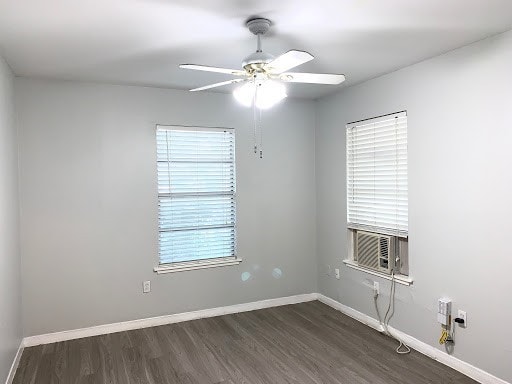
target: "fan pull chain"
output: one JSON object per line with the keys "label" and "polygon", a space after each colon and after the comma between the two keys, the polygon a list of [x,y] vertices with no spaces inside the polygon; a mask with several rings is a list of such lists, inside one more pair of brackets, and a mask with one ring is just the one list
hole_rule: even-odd
{"label": "fan pull chain", "polygon": [[260,108],[259,113],[259,122],[258,120],[260,131],[260,146],[259,144],[260,150],[260,159],[264,158],[263,157],[263,136],[262,117],[262,112]]}
{"label": "fan pull chain", "polygon": [[[262,117],[262,113],[261,109],[257,108],[256,103],[258,89],[258,85],[255,85],[255,90],[253,96],[252,109],[253,107],[253,135],[254,149],[254,153],[257,154],[259,149],[259,156],[261,160],[263,157],[263,140]],[[258,143],[258,127],[259,129],[259,146]]]}
{"label": "fan pull chain", "polygon": [[254,149],[254,153],[256,154],[258,150],[257,141],[257,120],[256,101],[256,89],[253,96],[253,104],[252,102],[253,110],[253,137]]}

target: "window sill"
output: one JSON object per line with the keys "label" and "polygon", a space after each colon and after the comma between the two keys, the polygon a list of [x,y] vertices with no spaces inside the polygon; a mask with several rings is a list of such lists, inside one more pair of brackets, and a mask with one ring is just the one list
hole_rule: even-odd
{"label": "window sill", "polygon": [[[360,266],[352,260],[346,259],[342,262],[348,267],[360,271],[373,275],[380,277],[384,279],[391,280],[391,276],[377,271],[370,270]],[[407,286],[413,285],[413,280],[411,277],[403,275],[395,275],[394,278],[395,282]]]}
{"label": "window sill", "polygon": [[229,259],[222,259],[210,260],[194,261],[184,262],[169,264],[163,264],[158,266],[154,268],[154,273],[161,274],[178,272],[201,269],[212,268],[227,266],[237,265],[241,263],[243,259],[237,258],[231,258]]}

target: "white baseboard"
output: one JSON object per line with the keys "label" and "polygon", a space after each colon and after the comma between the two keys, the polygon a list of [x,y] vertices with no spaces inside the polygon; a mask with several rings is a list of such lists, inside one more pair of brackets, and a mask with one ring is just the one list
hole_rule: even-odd
{"label": "white baseboard", "polygon": [[[388,327],[390,332],[401,340],[411,348],[460,372],[473,379],[483,384],[510,384],[510,383],[468,363],[454,357],[434,347],[419,340],[392,327]],[[351,317],[379,331],[383,331],[382,327],[377,319],[371,317],[352,308],[342,304],[328,297],[321,294],[317,294],[317,299],[325,304],[330,306]]]}
{"label": "white baseboard", "polygon": [[[24,339],[11,368],[6,384],[11,384],[24,347],[27,347],[87,337],[162,325],[198,319],[267,308],[310,301],[318,300],[363,323],[379,331],[384,331],[377,320],[352,308],[321,294],[311,293],[234,305],[176,314],[116,323],[28,337]],[[389,331],[413,349],[462,373],[483,384],[512,384],[472,365],[456,358],[407,334],[393,328],[389,326]]]}
{"label": "white baseboard", "polygon": [[6,379],[6,384],[12,384],[14,377],[20,361],[23,351],[24,347],[23,344],[23,340],[18,349],[11,367]]}
{"label": "white baseboard", "polygon": [[93,336],[144,328],[210,317],[212,317],[261,309],[316,300],[318,295],[314,293],[310,294],[303,294],[279,298],[264,300],[253,302],[189,312],[128,321],[72,330],[39,335],[27,337],[23,340],[23,346],[27,347]]}

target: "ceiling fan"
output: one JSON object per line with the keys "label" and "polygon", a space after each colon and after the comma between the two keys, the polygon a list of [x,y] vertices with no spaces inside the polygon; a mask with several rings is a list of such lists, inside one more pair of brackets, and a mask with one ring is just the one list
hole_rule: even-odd
{"label": "ceiling fan", "polygon": [[193,64],[181,64],[179,68],[227,74],[235,76],[237,78],[192,89],[190,91],[201,91],[237,83],[245,83],[234,90],[234,96],[241,103],[248,106],[254,105],[261,109],[270,107],[287,96],[283,83],[300,83],[336,85],[345,81],[345,76],[341,74],[330,74],[287,72],[289,70],[312,60],[314,56],[307,52],[298,50],[291,50],[275,58],[261,49],[261,36],[267,32],[271,25],[270,20],[263,18],[253,18],[246,23],[247,28],[257,37],[257,50],[242,61],[242,70],[223,68]]}

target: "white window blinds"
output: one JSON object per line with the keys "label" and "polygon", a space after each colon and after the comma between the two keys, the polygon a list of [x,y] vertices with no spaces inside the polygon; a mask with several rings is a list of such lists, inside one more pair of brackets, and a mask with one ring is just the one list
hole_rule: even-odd
{"label": "white window blinds", "polygon": [[348,124],[346,134],[347,176],[347,219],[349,228],[366,230],[374,232],[404,237],[408,235],[408,193],[407,170],[407,114],[402,112],[381,117]]}
{"label": "white window blinds", "polygon": [[234,130],[221,128],[198,128],[166,126],[157,126],[157,159],[159,214],[159,254],[160,264],[164,264],[220,258],[235,258],[235,193],[236,189],[235,170],[235,137]]}

